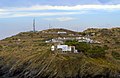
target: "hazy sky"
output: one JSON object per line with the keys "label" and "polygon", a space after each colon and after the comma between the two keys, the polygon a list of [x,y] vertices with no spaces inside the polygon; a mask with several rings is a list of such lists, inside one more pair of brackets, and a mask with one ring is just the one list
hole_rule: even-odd
{"label": "hazy sky", "polygon": [[36,29],[39,30],[48,29],[49,25],[50,24],[52,28],[65,28],[69,29],[82,31],[83,30],[90,27],[95,27],[104,28],[109,27],[107,28],[114,27],[120,27],[120,0],[0,0],[0,39],[13,35],[22,31],[28,31],[32,30],[32,22],[33,18],[36,18]]}

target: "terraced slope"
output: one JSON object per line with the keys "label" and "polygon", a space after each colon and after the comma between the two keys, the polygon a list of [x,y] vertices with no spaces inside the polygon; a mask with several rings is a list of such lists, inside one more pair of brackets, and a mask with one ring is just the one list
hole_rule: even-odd
{"label": "terraced slope", "polygon": [[[106,50],[106,54],[105,58],[92,58],[87,56],[83,53],[76,54],[68,53],[69,54],[54,53],[50,51],[50,48],[53,43],[45,43],[44,40],[48,38],[60,37],[59,36],[59,35],[54,35],[50,33],[48,34],[42,33],[42,31],[34,33],[32,32],[26,32],[20,33],[16,35],[5,39],[0,41],[0,78],[120,78],[120,60],[119,58],[120,56],[118,55],[120,52],[119,39],[120,32],[119,28],[114,28],[116,29],[108,29],[106,30],[100,29],[100,31],[97,31],[95,35],[90,37],[97,40],[101,40],[104,44],[105,46],[106,44],[109,48],[110,49]],[[86,35],[87,35],[94,32],[87,33],[89,32],[86,33],[87,30],[85,31]],[[52,28],[50,31],[59,31],[56,29],[52,30]],[[64,29],[64,31],[68,32],[68,31]],[[48,32],[49,32],[49,30],[44,30]],[[109,43],[107,42],[106,41],[106,40],[110,42]],[[73,33],[77,33],[78,34],[77,32],[73,32]],[[63,37],[66,35],[60,35],[63,36]],[[105,32],[109,32],[108,34]],[[119,53],[118,54],[114,54],[117,53]]]}

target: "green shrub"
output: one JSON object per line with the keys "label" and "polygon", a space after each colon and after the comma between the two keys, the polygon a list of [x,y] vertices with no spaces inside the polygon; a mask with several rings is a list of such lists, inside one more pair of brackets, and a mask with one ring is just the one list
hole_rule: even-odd
{"label": "green shrub", "polygon": [[120,53],[116,52],[112,52],[112,55],[115,59],[120,60]]}
{"label": "green shrub", "polygon": [[2,51],[3,47],[4,46],[0,45],[0,51]]}
{"label": "green shrub", "polygon": [[101,58],[105,57],[105,50],[109,48],[106,46],[100,47],[102,46],[91,46],[89,43],[81,42],[80,43],[74,40],[72,41],[66,41],[65,44],[71,46],[75,46],[78,51],[78,52],[82,52],[86,55],[90,57],[95,58],[100,57]]}
{"label": "green shrub", "polygon": [[84,52],[88,50],[89,48],[90,50],[90,44],[84,42],[80,42],[80,44],[78,41],[74,40],[72,41],[66,41],[65,44],[71,46],[75,46],[78,51],[80,52]]}
{"label": "green shrub", "polygon": [[105,49],[103,50],[108,50],[110,48],[106,45],[105,44],[103,48]]}
{"label": "green shrub", "polygon": [[39,43],[38,46],[46,46],[48,44],[46,43]]}
{"label": "green shrub", "polygon": [[104,57],[105,57],[105,49],[99,46],[94,46],[96,47],[93,47],[86,52],[87,55],[94,58],[97,58],[102,57],[100,58]]}

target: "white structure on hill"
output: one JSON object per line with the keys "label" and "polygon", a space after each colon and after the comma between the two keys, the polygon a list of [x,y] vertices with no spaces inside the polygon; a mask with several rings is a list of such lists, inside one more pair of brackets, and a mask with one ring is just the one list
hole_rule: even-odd
{"label": "white structure on hill", "polygon": [[63,44],[63,40],[57,39],[53,39],[45,41],[47,43],[51,43],[49,42],[55,43],[59,43]]}
{"label": "white structure on hill", "polygon": [[55,46],[51,46],[51,51],[55,51]]}
{"label": "white structure on hill", "polygon": [[101,42],[94,40],[91,39],[86,37],[60,37],[56,38],[45,41],[47,43],[51,43],[49,42],[55,43],[59,43],[63,44],[65,41],[70,40],[77,40],[79,42],[94,43],[96,43],[100,44]]}
{"label": "white structure on hill", "polygon": [[78,53],[78,52],[75,48],[75,46],[62,45],[56,45],[58,46],[53,46],[51,47],[51,51],[55,51],[64,52],[62,53],[67,52],[74,53]]}
{"label": "white structure on hill", "polygon": [[59,31],[56,33],[61,34],[67,34],[67,32],[61,32]]}

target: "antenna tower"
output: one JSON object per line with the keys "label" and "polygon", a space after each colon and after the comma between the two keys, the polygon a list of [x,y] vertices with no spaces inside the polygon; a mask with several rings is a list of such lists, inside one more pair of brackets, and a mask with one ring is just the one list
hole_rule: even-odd
{"label": "antenna tower", "polygon": [[33,32],[37,31],[35,29],[35,17],[33,20]]}

